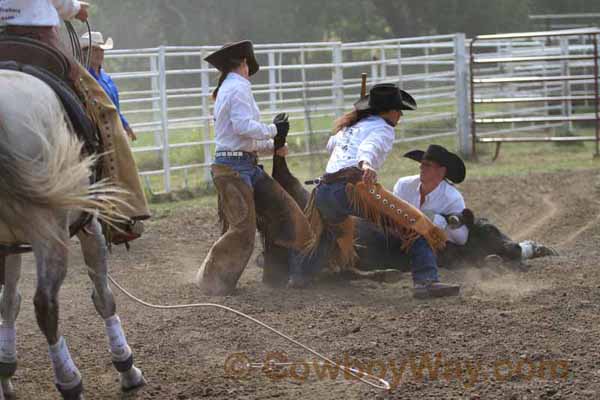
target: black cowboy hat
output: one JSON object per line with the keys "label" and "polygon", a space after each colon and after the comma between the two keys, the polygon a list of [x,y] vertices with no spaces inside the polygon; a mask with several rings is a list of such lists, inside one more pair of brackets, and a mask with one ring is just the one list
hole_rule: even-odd
{"label": "black cowboy hat", "polygon": [[354,104],[354,108],[358,111],[365,111],[369,110],[376,111],[403,110],[415,110],[417,106],[416,102],[412,96],[405,91],[400,89],[395,84],[387,83],[375,85],[371,88],[368,95],[362,98]]}
{"label": "black cowboy hat", "polygon": [[207,56],[204,60],[208,62],[220,71],[228,71],[231,66],[232,60],[239,61],[246,58],[249,69],[249,76],[254,75],[259,69],[259,65],[254,54],[252,41],[247,40],[226,44],[220,49]]}
{"label": "black cowboy hat", "polygon": [[419,162],[423,160],[433,161],[442,166],[446,167],[447,170],[445,178],[456,184],[463,182],[466,175],[466,168],[464,162],[459,156],[449,151],[442,146],[433,144],[428,147],[426,151],[418,150],[409,151],[403,156]]}

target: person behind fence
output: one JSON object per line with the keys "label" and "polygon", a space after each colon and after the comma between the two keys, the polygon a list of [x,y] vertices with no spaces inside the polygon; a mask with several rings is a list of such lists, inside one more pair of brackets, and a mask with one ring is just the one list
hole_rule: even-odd
{"label": "person behind fence", "polygon": [[[439,256],[437,262],[447,267],[464,260],[483,258],[492,254],[508,260],[521,260],[557,254],[552,249],[530,240],[526,240],[519,243],[513,242],[497,228],[484,219],[475,218],[472,212],[466,208],[464,198],[455,185],[463,182],[466,176],[466,166],[458,155],[437,144],[432,144],[425,150],[411,150],[403,156],[420,163],[420,174],[399,178],[394,187],[393,192],[395,196],[411,204],[422,211],[435,225],[444,230],[448,239],[447,247]],[[393,260],[395,265],[401,264],[407,257],[399,257],[387,249],[394,249],[401,245],[401,240],[380,230],[368,230],[357,238],[357,248],[362,262],[368,265],[376,264],[378,260]]]}
{"label": "person behind fence", "polygon": [[59,52],[66,61],[68,69],[66,78],[68,83],[82,101],[88,115],[98,128],[102,143],[101,156],[102,177],[108,177],[127,191],[123,196],[124,203],[116,205],[120,214],[128,218],[128,222],[120,225],[118,231],[110,230],[109,239],[114,243],[123,243],[139,237],[143,228],[140,221],[150,217],[150,213],[144,193],[142,189],[137,170],[117,109],[105,91],[88,71],[64,50],[59,37],[58,28],[62,19],[69,20],[75,18],[82,21],[87,21],[89,4],[75,0],[2,0],[0,10],[0,38],[11,42],[5,52],[0,39],[0,60],[12,60],[39,65],[40,60],[36,58],[37,54],[25,54],[31,46],[14,51],[14,38],[22,37],[34,40],[42,46],[47,46]]}
{"label": "person behind fence", "polygon": [[223,234],[212,246],[197,274],[197,279],[202,292],[209,295],[225,295],[233,291],[253,251],[258,218],[265,220],[277,244],[286,248],[300,250],[311,240],[311,231],[303,212],[285,190],[266,173],[258,163],[258,152],[269,152],[284,156],[288,153],[285,138],[290,127],[286,114],[278,114],[270,125],[261,123],[259,110],[252,93],[249,78],[259,70],[252,43],[248,40],[225,45],[204,59],[220,71],[220,77],[213,93],[214,107],[216,153],[211,169],[212,178],[218,193],[219,215],[223,223]]}
{"label": "person behind fence", "polygon": [[433,224],[421,211],[396,197],[377,183],[377,172],[382,166],[393,145],[395,134],[394,128],[400,120],[404,110],[416,110],[416,102],[410,95],[393,84],[377,84],[370,89],[369,95],[355,103],[354,110],[336,121],[334,129],[337,133],[329,139],[327,149],[331,154],[325,173],[311,195],[306,212],[316,236],[311,246],[304,252],[297,252],[291,259],[291,275],[288,286],[297,288],[306,286],[314,275],[327,266],[340,270],[354,265],[357,256],[354,247],[354,220],[351,215],[366,218],[385,231],[402,238],[401,248],[410,255],[414,287],[414,297],[421,298],[458,295],[460,287],[439,282],[435,252],[445,247],[446,237],[444,231]]}
{"label": "person behind fence", "polygon": [[85,57],[90,51],[90,58],[88,64],[88,71],[98,82],[112,101],[118,111],[121,122],[128,136],[132,140],[136,140],[137,137],[126,118],[121,111],[119,97],[119,92],[118,88],[110,76],[103,67],[105,50],[109,50],[113,48],[113,41],[110,37],[105,41],[101,32],[91,32],[91,38],[90,33],[86,32],[80,37],[80,45]]}

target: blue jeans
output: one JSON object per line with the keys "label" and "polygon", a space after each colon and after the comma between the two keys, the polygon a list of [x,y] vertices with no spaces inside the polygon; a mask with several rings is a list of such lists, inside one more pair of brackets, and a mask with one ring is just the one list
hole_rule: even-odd
{"label": "blue jeans", "polygon": [[[321,216],[326,224],[339,224],[351,215],[362,217],[352,207],[346,194],[346,182],[337,182],[330,184],[321,184],[316,188],[315,201]],[[324,269],[329,260],[329,256],[335,245],[335,234],[325,229],[315,250],[311,255],[305,256],[294,251],[290,260],[292,275],[300,277],[309,277]],[[439,281],[436,257],[425,238],[419,237],[408,250],[407,254],[410,260],[413,282]]]}
{"label": "blue jeans", "polygon": [[256,163],[256,159],[248,154],[240,157],[233,157],[217,156],[214,161],[215,164],[225,165],[228,166],[240,174],[240,178],[253,189],[258,180],[266,174]]}

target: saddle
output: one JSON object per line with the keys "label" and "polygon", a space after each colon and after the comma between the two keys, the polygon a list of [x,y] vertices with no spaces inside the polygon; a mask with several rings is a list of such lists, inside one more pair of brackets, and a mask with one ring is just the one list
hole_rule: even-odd
{"label": "saddle", "polygon": [[77,95],[68,84],[69,64],[65,56],[58,51],[37,40],[28,38],[3,35],[0,39],[0,69],[19,71],[33,76],[41,80],[53,89],[60,100],[78,137],[84,144],[84,148],[88,154],[100,154],[100,135],[95,126],[88,117],[82,103]]}
{"label": "saddle", "polygon": [[0,37],[0,61],[13,61],[22,64],[27,64],[36,66],[44,69],[63,81],[67,82],[70,68],[66,56],[59,51],[37,40],[29,38],[3,33]]}
{"label": "saddle", "polygon": [[[3,35],[0,38],[0,70],[9,70],[23,72],[38,78],[52,88],[61,102],[76,135],[84,144],[84,151],[88,154],[101,154],[101,142],[99,133],[96,127],[89,118],[81,101],[77,95],[68,84],[69,64],[65,56],[58,51],[34,39]],[[24,253],[30,251],[31,247],[27,245],[4,246],[0,244],[0,256],[10,254]],[[85,214],[68,228],[72,237],[89,222],[92,216]],[[91,178],[91,184],[100,179],[101,167],[97,164]]]}

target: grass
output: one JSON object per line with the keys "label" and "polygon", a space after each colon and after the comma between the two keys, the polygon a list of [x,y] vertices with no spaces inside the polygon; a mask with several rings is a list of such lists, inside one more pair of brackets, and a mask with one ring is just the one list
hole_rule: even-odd
{"label": "grass", "polygon": [[[494,145],[488,144],[477,146],[479,161],[467,161],[467,179],[478,179],[497,176],[520,176],[535,173],[569,171],[592,169],[600,169],[600,159],[593,158],[595,143],[587,143],[576,146],[565,146],[549,143],[504,143],[499,159],[494,162],[490,161],[494,151]],[[450,149],[456,149],[456,143],[454,138],[446,138],[429,142],[402,143],[396,145],[388,157],[384,166],[379,173],[379,180],[384,186],[391,188],[399,177],[418,173],[418,163],[401,156],[407,151],[418,148],[425,149],[428,144],[435,143],[440,144]],[[196,190],[191,195],[196,197],[182,201],[156,202],[152,204],[153,211],[158,218],[168,216],[175,209],[183,208],[216,207],[216,196],[214,191],[203,186],[201,190]],[[310,157],[288,159],[289,168],[301,181],[318,176],[323,173],[327,160],[327,155],[315,155]],[[263,163],[266,171],[271,172],[271,160],[264,158]],[[593,131],[577,131],[578,135],[592,135]],[[175,200],[179,197],[175,195]]]}
{"label": "grass", "polygon": [[[499,159],[495,162],[491,162],[495,144],[478,144],[477,149],[479,156],[478,162],[467,162],[468,178],[477,178],[501,175],[521,175],[537,172],[546,172],[595,168],[599,164],[592,160],[595,143],[562,145],[539,143],[504,143]],[[167,196],[156,195],[164,190],[164,175],[145,176],[143,180],[149,199],[153,202],[161,202],[165,199],[179,199],[213,197],[214,193],[207,168],[197,167],[171,172],[171,189],[175,194]],[[322,151],[325,147],[332,124],[332,117],[309,115],[299,113],[290,115],[291,123],[288,145],[290,149],[290,154]],[[406,151],[416,148],[424,148],[431,143],[438,143],[450,149],[457,149],[456,137],[450,137],[429,141],[422,141],[397,144],[380,172],[380,181],[389,188],[398,177],[418,173],[418,164],[402,157]],[[455,129],[455,121],[451,119],[431,122],[416,122],[404,121],[401,125],[397,137],[411,138],[435,133],[450,132]],[[324,171],[328,156],[321,154],[316,154],[311,156],[301,157],[289,157],[288,162],[292,171],[302,180],[317,177]],[[171,166],[175,166],[204,163],[205,157],[205,146],[170,148],[169,159]],[[200,141],[206,138],[215,138],[212,128],[206,134],[203,128],[169,130],[169,140],[171,144]],[[154,171],[162,169],[162,156],[159,151],[135,153],[136,162],[140,171]],[[453,112],[453,106],[430,103],[418,116],[428,113]],[[133,147],[154,146],[155,139],[152,133],[140,134]],[[310,117],[310,127],[315,134],[308,136],[295,136],[293,132],[301,132],[309,130],[305,123],[305,117]],[[575,135],[594,135],[593,128],[576,130]],[[564,131],[557,127],[556,132],[547,132],[553,135],[564,135]],[[267,171],[271,170],[270,160],[264,158],[264,164]],[[210,146],[209,152],[214,154],[214,146]],[[322,130],[328,133],[317,133]]]}

